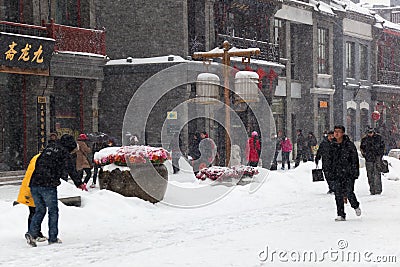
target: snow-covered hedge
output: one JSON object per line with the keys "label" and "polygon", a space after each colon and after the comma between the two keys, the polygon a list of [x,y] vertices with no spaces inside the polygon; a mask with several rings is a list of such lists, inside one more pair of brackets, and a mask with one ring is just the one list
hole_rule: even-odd
{"label": "snow-covered hedge", "polygon": [[130,164],[141,163],[146,163],[150,162],[154,164],[163,164],[166,160],[171,159],[170,153],[166,149],[159,147],[143,146],[133,145],[135,146],[112,147],[103,149],[95,153],[94,158],[95,163],[102,166],[110,164],[115,164],[121,166],[127,166],[127,160]]}

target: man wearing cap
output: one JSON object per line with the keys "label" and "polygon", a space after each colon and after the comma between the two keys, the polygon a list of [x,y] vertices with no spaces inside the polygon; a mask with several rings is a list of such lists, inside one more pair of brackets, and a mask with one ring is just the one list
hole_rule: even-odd
{"label": "man wearing cap", "polygon": [[73,136],[65,134],[57,142],[51,143],[45,148],[36,161],[35,169],[32,175],[29,185],[34,202],[36,206],[36,210],[29,226],[29,229],[25,236],[29,245],[36,247],[36,239],[38,236],[42,222],[46,213],[46,209],[48,209],[49,233],[48,244],[61,243],[61,241],[58,237],[58,206],[57,187],[61,184],[60,180],[64,171],[67,172],[74,182],[75,186],[83,190],[87,190],[85,184],[83,184],[77,173],[71,158],[70,153],[72,153],[78,148]]}
{"label": "man wearing cap", "polygon": [[332,170],[332,176],[334,180],[334,186],[335,198],[337,209],[337,217],[335,221],[346,221],[346,214],[344,210],[344,197],[347,197],[352,207],[355,211],[357,216],[361,215],[360,203],[358,202],[355,194],[354,193],[354,184],[359,175],[359,160],[357,150],[354,144],[345,133],[345,127],[342,125],[338,125],[334,127],[334,138],[332,141],[330,152],[332,156],[330,170]]}
{"label": "man wearing cap", "polygon": [[331,143],[334,137],[334,131],[330,130],[329,132],[325,133],[322,141],[320,144],[316,154],[315,161],[315,162],[318,167],[319,160],[323,159],[322,160],[322,169],[324,173],[325,178],[328,184],[329,191],[326,193],[331,194],[335,193],[334,192],[334,181],[332,176],[331,163],[331,156],[330,149]]}
{"label": "man wearing cap", "polygon": [[363,156],[365,158],[368,181],[370,187],[370,191],[371,195],[381,194],[382,190],[381,175],[381,168],[382,158],[384,154],[385,144],[381,135],[376,133],[373,128],[368,128],[366,136],[363,137],[361,141],[360,149]]}

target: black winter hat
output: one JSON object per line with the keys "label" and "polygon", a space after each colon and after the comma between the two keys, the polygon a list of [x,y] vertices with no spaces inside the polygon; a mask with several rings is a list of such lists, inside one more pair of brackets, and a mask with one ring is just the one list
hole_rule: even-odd
{"label": "black winter hat", "polygon": [[60,142],[60,144],[65,148],[66,148],[69,153],[73,151],[77,146],[77,144],[73,136],[66,134],[65,134],[61,137]]}

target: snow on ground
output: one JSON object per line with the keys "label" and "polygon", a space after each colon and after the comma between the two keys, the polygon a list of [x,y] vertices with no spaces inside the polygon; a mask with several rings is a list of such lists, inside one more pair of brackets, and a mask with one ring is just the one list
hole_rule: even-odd
{"label": "snow on ground", "polygon": [[[383,195],[370,196],[365,168],[361,168],[361,176],[356,182],[356,194],[361,204],[362,216],[357,218],[351,206],[346,204],[347,222],[335,222],[336,212],[334,196],[326,194],[327,188],[326,182],[313,183],[311,177],[312,162],[303,163],[296,169],[270,172],[260,168],[260,175],[267,175],[267,179],[255,193],[249,194],[252,185],[237,186],[219,201],[197,208],[177,208],[159,203],[154,205],[136,198],[126,198],[116,193],[96,188],[86,192],[79,191],[70,183],[63,183],[59,188],[59,196],[81,195],[82,207],[67,207],[60,203],[59,236],[64,243],[50,246],[45,243],[39,243],[37,248],[28,247],[24,238],[27,227],[28,208],[23,205],[11,206],[18,193],[18,186],[0,186],[0,237],[0,266],[188,266],[400,266],[400,160],[387,158],[391,164],[389,173],[383,177]],[[195,188],[209,185],[195,179],[193,173],[183,171],[177,175],[170,174],[171,184],[187,188]],[[47,233],[47,215],[42,226],[43,232]],[[169,190],[166,198],[174,199]],[[181,158],[181,163],[187,167]],[[391,261],[395,263],[377,261]]]}

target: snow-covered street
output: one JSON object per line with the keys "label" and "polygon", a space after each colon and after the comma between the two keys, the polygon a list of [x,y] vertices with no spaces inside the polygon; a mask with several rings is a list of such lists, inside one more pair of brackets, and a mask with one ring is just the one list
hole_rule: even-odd
{"label": "snow-covered street", "polygon": [[[356,181],[355,192],[361,204],[362,216],[357,218],[351,206],[346,204],[347,222],[335,222],[336,209],[333,195],[328,195],[326,182],[312,183],[311,170],[316,165],[308,162],[293,170],[271,172],[266,174],[267,170],[261,169],[259,175],[269,175],[260,189],[253,194],[249,194],[250,185],[238,186],[221,200],[201,208],[185,209],[175,208],[159,203],[154,205],[136,198],[126,198],[109,191],[93,189],[88,192],[80,192],[72,184],[64,183],[59,187],[59,195],[82,195],[82,207],[67,207],[60,203],[59,237],[63,240],[63,244],[48,246],[47,242],[39,243],[37,248],[28,247],[24,238],[27,227],[28,208],[23,205],[11,206],[18,193],[18,186],[0,186],[0,230],[2,241],[0,245],[0,266],[195,266],[394,266],[398,266],[400,261],[400,161],[393,158],[387,158],[391,164],[390,172],[383,177],[383,194],[374,196],[369,194],[365,168],[361,169],[361,177]],[[198,187],[203,183],[196,180],[192,174],[169,175],[174,184],[189,183]],[[43,232],[47,233],[47,216],[42,226]]]}

